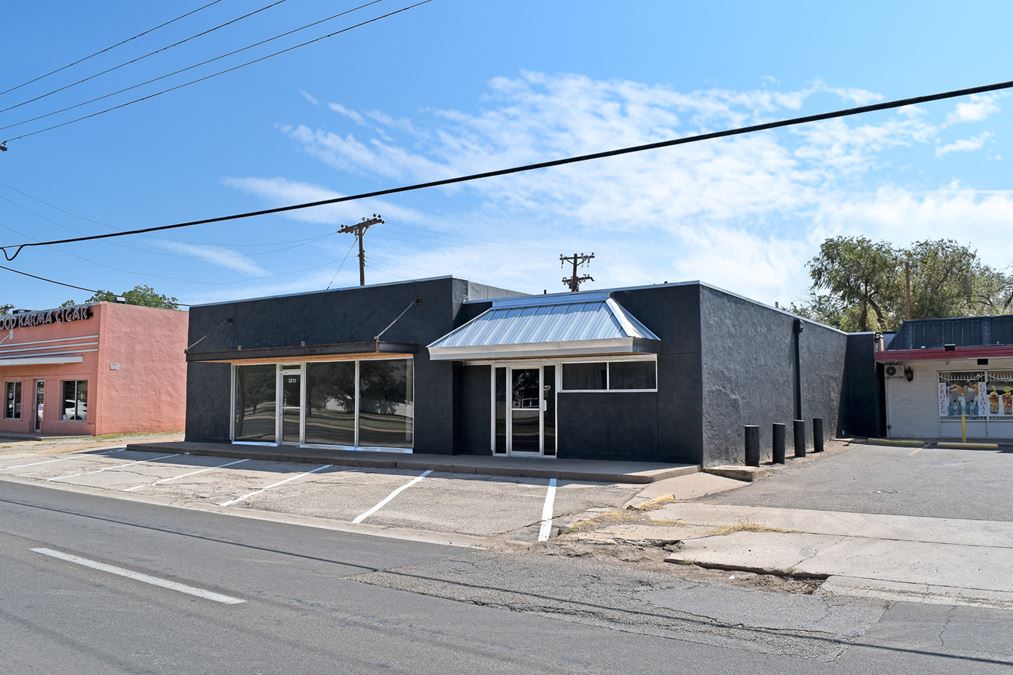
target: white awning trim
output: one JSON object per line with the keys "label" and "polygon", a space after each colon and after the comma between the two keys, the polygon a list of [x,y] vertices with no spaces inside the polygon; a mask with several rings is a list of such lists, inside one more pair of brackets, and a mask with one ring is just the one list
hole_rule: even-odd
{"label": "white awning trim", "polygon": [[0,359],[0,368],[22,366],[45,365],[72,364],[83,362],[83,356],[79,355],[69,355],[65,356],[38,356]]}
{"label": "white awning trim", "polygon": [[562,298],[512,298],[506,301],[496,301],[490,309],[428,346],[431,358],[435,360],[473,360],[480,359],[632,354],[656,351],[658,337],[608,295],[588,293]]}

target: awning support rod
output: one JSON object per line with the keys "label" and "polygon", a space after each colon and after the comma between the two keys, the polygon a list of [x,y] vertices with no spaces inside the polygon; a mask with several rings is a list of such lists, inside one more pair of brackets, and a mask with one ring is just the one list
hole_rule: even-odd
{"label": "awning support rod", "polygon": [[375,351],[379,352],[380,338],[404,316],[410,309],[416,305],[422,304],[422,298],[417,296],[413,300],[401,313],[382,330],[373,338]]}

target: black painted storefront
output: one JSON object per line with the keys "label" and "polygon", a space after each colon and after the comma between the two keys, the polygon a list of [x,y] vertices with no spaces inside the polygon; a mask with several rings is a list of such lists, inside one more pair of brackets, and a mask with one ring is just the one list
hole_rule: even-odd
{"label": "black painted storefront", "polygon": [[[743,424],[760,424],[762,446],[769,452],[771,422],[790,423],[795,414],[797,373],[804,418],[823,417],[828,435],[861,427],[866,411],[860,402],[876,396],[865,355],[872,336],[853,336],[804,320],[796,357],[793,315],[696,282],[614,290],[608,295],[657,335],[657,391],[557,392],[555,396],[556,454],[559,458],[614,459],[715,464],[741,462]],[[230,442],[233,364],[309,360],[390,354],[411,355],[414,383],[414,453],[491,454],[493,442],[492,379],[496,363],[431,360],[426,346],[489,309],[492,299],[522,295],[449,277],[193,307],[191,311],[188,368],[186,437],[189,441]],[[563,363],[568,359],[546,357],[543,362]]]}

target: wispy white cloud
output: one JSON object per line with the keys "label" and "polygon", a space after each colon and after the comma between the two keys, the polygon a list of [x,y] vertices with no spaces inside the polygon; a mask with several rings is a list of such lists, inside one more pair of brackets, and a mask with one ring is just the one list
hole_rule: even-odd
{"label": "wispy white cloud", "polygon": [[315,106],[319,104],[319,100],[311,94],[303,90],[299,90],[300,95],[308,102]]}
{"label": "wispy white cloud", "polygon": [[331,110],[349,119],[359,125],[364,124],[364,118],[362,114],[354,110],[348,108],[336,102],[331,102],[327,104]]}
{"label": "wispy white cloud", "polygon": [[941,157],[953,152],[963,152],[976,151],[981,149],[989,139],[993,137],[992,133],[987,131],[972,137],[962,139],[937,147],[935,153],[937,157]]}
{"label": "wispy white cloud", "polygon": [[238,251],[226,247],[220,246],[173,241],[160,240],[160,245],[169,250],[198,258],[214,265],[233,271],[252,276],[262,276],[267,273],[262,267]]}
{"label": "wispy white cloud", "polygon": [[947,122],[951,124],[961,122],[979,122],[1000,111],[1000,109],[996,101],[996,97],[988,95],[976,95],[971,97],[966,101],[962,101],[957,103],[953,111],[947,118]]}
{"label": "wispy white cloud", "polygon": [[[768,301],[804,296],[807,281],[804,266],[824,234],[867,231],[904,243],[921,236],[921,220],[932,223],[931,231],[970,234],[960,207],[990,223],[1005,213],[1005,200],[948,186],[933,193],[884,193],[869,189],[895,176],[900,149],[941,155],[968,148],[940,145],[940,134],[954,123],[977,123],[998,111],[998,98],[976,97],[945,108],[914,106],[860,118],[828,121],[794,129],[701,143],[472,183],[456,188],[455,201],[443,212],[451,223],[467,223],[467,231],[492,243],[414,245],[410,257],[385,246],[374,260],[406,274],[425,276],[452,273],[532,291],[559,286],[558,257],[523,250],[522,243],[539,242],[566,252],[583,248],[600,252],[592,271],[601,284],[610,286],[698,278]],[[428,180],[693,134],[793,115],[806,108],[829,109],[837,102],[860,105],[883,99],[878,92],[817,82],[795,90],[779,89],[773,80],[759,88],[686,91],[625,80],[597,80],[584,76],[525,72],[516,77],[493,78],[475,113],[452,109],[423,110],[408,120],[374,110],[333,109],[359,126],[339,132],[296,123],[280,127],[298,148],[340,172],[400,181]],[[231,185],[273,200],[332,193],[325,188],[274,178],[231,179]],[[301,215],[339,223],[361,216],[362,207],[325,216]],[[890,213],[900,214],[906,226],[890,227]],[[517,242],[517,250],[487,248]],[[430,216],[428,227],[449,226]],[[391,205],[368,207],[386,215]]]}
{"label": "wispy white cloud", "polygon": [[[281,178],[243,177],[229,177],[222,180],[226,185],[260,197],[271,205],[280,205],[320,201],[342,196],[341,194],[318,185]],[[413,209],[403,207],[378,199],[373,199],[318,207],[291,212],[291,217],[308,222],[326,223],[335,224],[357,222],[366,214],[377,212],[393,220],[411,223],[427,222],[424,214]]]}

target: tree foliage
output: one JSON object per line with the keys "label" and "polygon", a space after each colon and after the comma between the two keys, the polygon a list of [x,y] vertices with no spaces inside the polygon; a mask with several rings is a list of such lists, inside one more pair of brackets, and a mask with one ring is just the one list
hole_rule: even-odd
{"label": "tree foliage", "polygon": [[1002,314],[1009,312],[1013,301],[1013,277],[981,263],[975,250],[951,240],[928,240],[916,242],[906,248],[898,248],[886,242],[875,242],[866,237],[840,237],[825,239],[819,253],[806,264],[812,281],[809,299],[800,305],[793,305],[791,309],[801,315],[850,331],[893,330],[908,316],[906,278],[910,277],[911,319]]}
{"label": "tree foliage", "polygon": [[[118,297],[124,297],[127,304],[168,309],[179,309],[178,298],[158,293],[152,287],[145,285],[138,285],[131,289],[119,294],[108,291],[100,290],[95,294],[85,301],[85,303],[104,302],[116,302]],[[69,300],[60,306],[72,306],[79,303]]]}

